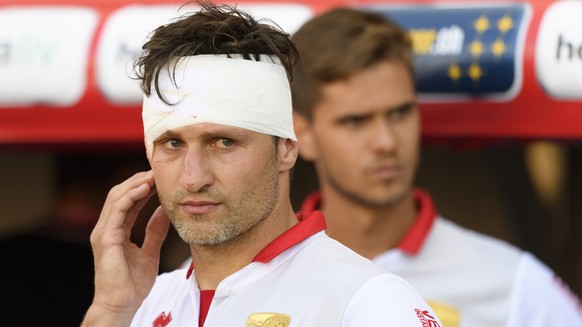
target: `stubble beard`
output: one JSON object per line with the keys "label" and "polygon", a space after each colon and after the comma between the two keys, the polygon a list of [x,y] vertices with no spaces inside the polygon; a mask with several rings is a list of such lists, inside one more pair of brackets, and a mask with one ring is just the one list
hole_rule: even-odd
{"label": "stubble beard", "polygon": [[279,193],[278,172],[272,161],[264,170],[262,181],[248,186],[238,199],[233,200],[223,193],[205,188],[196,193],[204,194],[205,198],[221,203],[220,214],[215,213],[203,214],[186,214],[180,211],[178,204],[181,200],[193,194],[186,192],[181,192],[170,195],[159,194],[159,200],[167,215],[180,237],[189,245],[204,246],[215,246],[234,241],[255,227],[269,217],[277,203]]}

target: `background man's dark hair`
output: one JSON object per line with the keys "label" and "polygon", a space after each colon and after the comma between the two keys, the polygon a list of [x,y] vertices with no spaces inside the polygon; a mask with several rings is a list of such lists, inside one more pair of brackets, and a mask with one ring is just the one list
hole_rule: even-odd
{"label": "background man's dark hair", "polygon": [[293,74],[294,78],[291,84],[293,103],[293,109],[307,118],[311,118],[313,108],[321,98],[320,85],[348,78],[353,74],[380,62],[388,60],[403,63],[413,75],[413,60],[412,43],[408,34],[404,29],[380,14],[349,8],[335,8],[307,22],[292,37],[299,51],[301,62],[294,67]]}

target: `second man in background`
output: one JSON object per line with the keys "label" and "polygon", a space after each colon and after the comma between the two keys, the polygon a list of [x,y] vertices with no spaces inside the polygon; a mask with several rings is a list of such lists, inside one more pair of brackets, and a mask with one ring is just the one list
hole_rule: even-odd
{"label": "second man in background", "polygon": [[322,210],[327,218],[329,235],[390,271],[399,275],[415,286],[435,310],[446,327],[515,326],[582,326],[580,304],[549,268],[533,256],[502,241],[461,227],[439,215],[428,193],[413,186],[419,160],[421,126],[414,81],[412,45],[407,33],[397,25],[378,14],[339,7],[309,21],[293,37],[300,53],[301,64],[296,67],[292,87],[295,127],[303,159],[314,162],[321,190],[309,196],[301,207],[304,212]]}

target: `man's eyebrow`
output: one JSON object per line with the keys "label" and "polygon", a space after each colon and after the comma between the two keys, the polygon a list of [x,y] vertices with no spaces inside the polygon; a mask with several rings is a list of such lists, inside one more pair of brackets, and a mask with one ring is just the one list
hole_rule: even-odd
{"label": "man's eyebrow", "polygon": [[373,113],[365,112],[367,113],[347,113],[341,116],[337,117],[338,118],[334,120],[337,122],[344,122],[350,119],[355,118],[364,119],[373,116]]}
{"label": "man's eyebrow", "polygon": [[[375,112],[369,111],[371,112],[353,113],[346,113],[342,115],[337,117],[336,121],[343,121],[352,118],[356,117],[357,118],[364,119],[375,115]],[[386,113],[414,108],[417,106],[417,102],[413,100],[412,101],[408,101],[401,104],[387,107],[384,111]]]}
{"label": "man's eyebrow", "polygon": [[162,134],[157,138],[158,140],[164,138],[177,138],[178,136],[178,134],[172,131],[170,131],[168,130]]}
{"label": "man's eyebrow", "polygon": [[417,102],[415,101],[409,101],[402,104],[395,106],[389,108],[389,111],[396,111],[400,110],[409,109],[413,108],[417,106]]}
{"label": "man's eyebrow", "polygon": [[243,138],[248,137],[249,133],[249,131],[243,128],[232,128],[226,127],[228,128],[223,128],[219,130],[212,130],[208,131],[203,134],[204,137],[210,137],[231,138]]}

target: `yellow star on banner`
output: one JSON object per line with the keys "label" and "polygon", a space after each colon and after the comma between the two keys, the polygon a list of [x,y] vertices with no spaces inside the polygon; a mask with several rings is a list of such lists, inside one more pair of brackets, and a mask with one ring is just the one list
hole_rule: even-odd
{"label": "yellow star on banner", "polygon": [[491,52],[497,57],[498,57],[502,56],[505,52],[506,47],[504,42],[500,39],[498,39],[492,44],[491,48]]}
{"label": "yellow star on banner", "polygon": [[462,74],[461,69],[457,64],[451,64],[448,69],[448,75],[451,79],[456,81],[460,79]]}
{"label": "yellow star on banner", "polygon": [[475,81],[477,81],[483,76],[483,72],[481,67],[477,64],[471,64],[468,69],[468,74],[471,79]]}
{"label": "yellow star on banner", "polygon": [[484,47],[482,42],[478,40],[473,40],[475,41],[471,42],[469,50],[471,54],[475,57],[476,57],[480,56],[483,52]]}
{"label": "yellow star on banner", "polygon": [[513,28],[513,21],[511,17],[506,14],[502,18],[498,20],[497,24],[497,28],[503,33],[505,33],[509,30]]}
{"label": "yellow star on banner", "polygon": [[482,15],[477,19],[476,19],[474,23],[474,27],[478,32],[482,33],[488,29],[490,25],[488,18]]}

